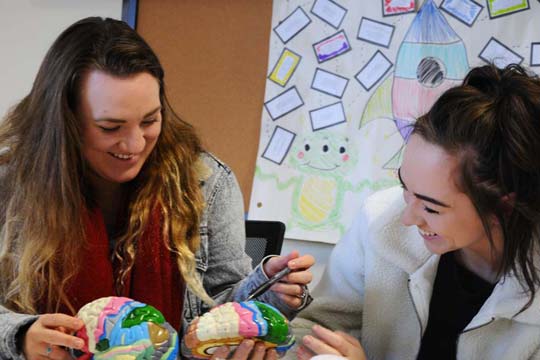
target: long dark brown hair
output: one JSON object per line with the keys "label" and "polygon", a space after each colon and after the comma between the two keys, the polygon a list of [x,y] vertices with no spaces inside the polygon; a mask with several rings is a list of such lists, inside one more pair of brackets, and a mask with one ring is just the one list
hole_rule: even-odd
{"label": "long dark brown hair", "polygon": [[[125,279],[134,262],[135,244],[142,234],[156,204],[160,204],[163,215],[163,237],[169,249],[177,254],[179,269],[188,286],[199,296],[208,302],[212,301],[205,292],[195,270],[195,253],[199,246],[199,221],[204,206],[199,176],[201,144],[192,127],[175,115],[166,99],[163,69],[156,55],[144,40],[126,24],[117,20],[92,17],[78,21],[60,34],[44,58],[30,93],[11,110],[0,126],[0,161],[1,167],[0,202],[0,297],[3,304],[14,310],[29,313],[57,311],[62,304],[72,307],[65,293],[66,284],[78,271],[79,258],[83,256],[84,238],[83,213],[93,198],[85,181],[86,165],[81,152],[81,124],[77,117],[76,109],[81,79],[88,71],[98,70],[114,76],[124,77],[143,72],[149,73],[158,81],[162,108],[162,131],[155,147],[140,173],[130,186],[134,190],[129,198],[128,217],[124,232],[117,240],[113,256],[121,260],[120,276],[114,279],[117,290],[121,289]],[[38,299],[46,299],[45,309],[37,309]]]}
{"label": "long dark brown hair", "polygon": [[436,102],[429,112],[417,120],[412,131],[427,141],[441,147],[459,160],[459,169],[456,184],[471,199],[480,217],[493,249],[493,236],[490,225],[494,215],[501,227],[504,243],[499,275],[506,275],[512,271],[520,280],[530,294],[530,299],[523,310],[530,305],[540,284],[540,276],[538,269],[540,238],[540,79],[516,64],[500,70],[492,64],[470,70],[462,85],[446,91]]}

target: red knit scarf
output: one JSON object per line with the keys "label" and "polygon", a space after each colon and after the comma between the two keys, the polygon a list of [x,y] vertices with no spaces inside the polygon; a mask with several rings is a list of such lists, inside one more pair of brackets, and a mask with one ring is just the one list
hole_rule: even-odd
{"label": "red knit scarf", "polygon": [[161,212],[157,208],[152,213],[148,224],[142,236],[138,242],[134,265],[131,271],[127,276],[124,289],[120,295],[115,292],[114,279],[120,267],[117,260],[110,261],[109,241],[102,212],[98,210],[91,211],[86,218],[86,229],[87,245],[80,266],[80,270],[67,287],[67,294],[72,304],[77,311],[85,304],[101,297],[114,296],[125,296],[152,306],[159,310],[170,324],[176,329],[180,328],[183,303],[184,283],[177,266],[175,254],[170,252],[164,243],[161,232],[161,225],[162,221]]}

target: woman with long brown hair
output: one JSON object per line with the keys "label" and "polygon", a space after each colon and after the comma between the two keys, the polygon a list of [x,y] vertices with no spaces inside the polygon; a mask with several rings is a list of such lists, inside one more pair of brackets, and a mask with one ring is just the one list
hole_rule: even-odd
{"label": "woman with long brown hair", "polygon": [[234,175],[228,167],[203,149],[192,127],[172,112],[165,95],[164,72],[155,54],[142,38],[122,21],[88,17],[72,25],[57,38],[45,57],[29,94],[9,112],[0,127],[0,310],[0,358],[69,358],[64,346],[80,350],[83,342],[69,333],[83,326],[73,315],[82,305],[104,296],[127,296],[160,309],[171,324],[181,331],[181,325],[206,311],[214,304],[245,299],[251,290],[287,265],[294,271],[285,280],[262,296],[261,300],[275,305],[290,318],[305,305],[305,285],[312,280],[308,269],[314,263],[311,255],[299,256],[297,252],[269,259],[251,272],[250,259],[244,252],[245,237],[241,194]]}

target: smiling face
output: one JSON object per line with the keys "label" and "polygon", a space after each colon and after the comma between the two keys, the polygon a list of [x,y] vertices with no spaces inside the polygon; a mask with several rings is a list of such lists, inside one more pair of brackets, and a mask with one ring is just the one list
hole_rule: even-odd
{"label": "smiling face", "polygon": [[[426,246],[433,253],[440,254],[459,249],[472,252],[483,257],[489,257],[491,247],[480,218],[474,206],[469,197],[458,189],[455,183],[458,161],[456,157],[451,156],[438,146],[428,143],[418,135],[412,135],[407,145],[401,167],[399,171],[400,179],[404,188],[403,195],[407,205],[402,217],[402,223],[407,226],[417,226]],[[500,241],[494,238],[494,242]]]}
{"label": "smiling face", "polygon": [[117,77],[98,70],[94,70],[87,73],[82,79],[78,107],[78,116],[82,124],[82,153],[89,166],[100,180],[108,183],[119,184],[132,180],[137,176],[156,144],[161,131],[162,119],[158,80],[151,75],[143,72],[125,77]]}

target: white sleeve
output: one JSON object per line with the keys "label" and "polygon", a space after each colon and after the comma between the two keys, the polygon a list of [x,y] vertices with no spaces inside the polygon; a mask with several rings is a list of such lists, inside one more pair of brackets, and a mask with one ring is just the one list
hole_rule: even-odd
{"label": "white sleeve", "polygon": [[366,218],[361,212],[355,219],[353,225],[332,251],[327,265],[320,281],[313,292],[314,302],[299,314],[292,324],[298,339],[310,332],[312,325],[318,324],[333,330],[341,330],[359,338],[362,325],[362,318],[364,291],[364,255],[363,244],[367,233]]}

